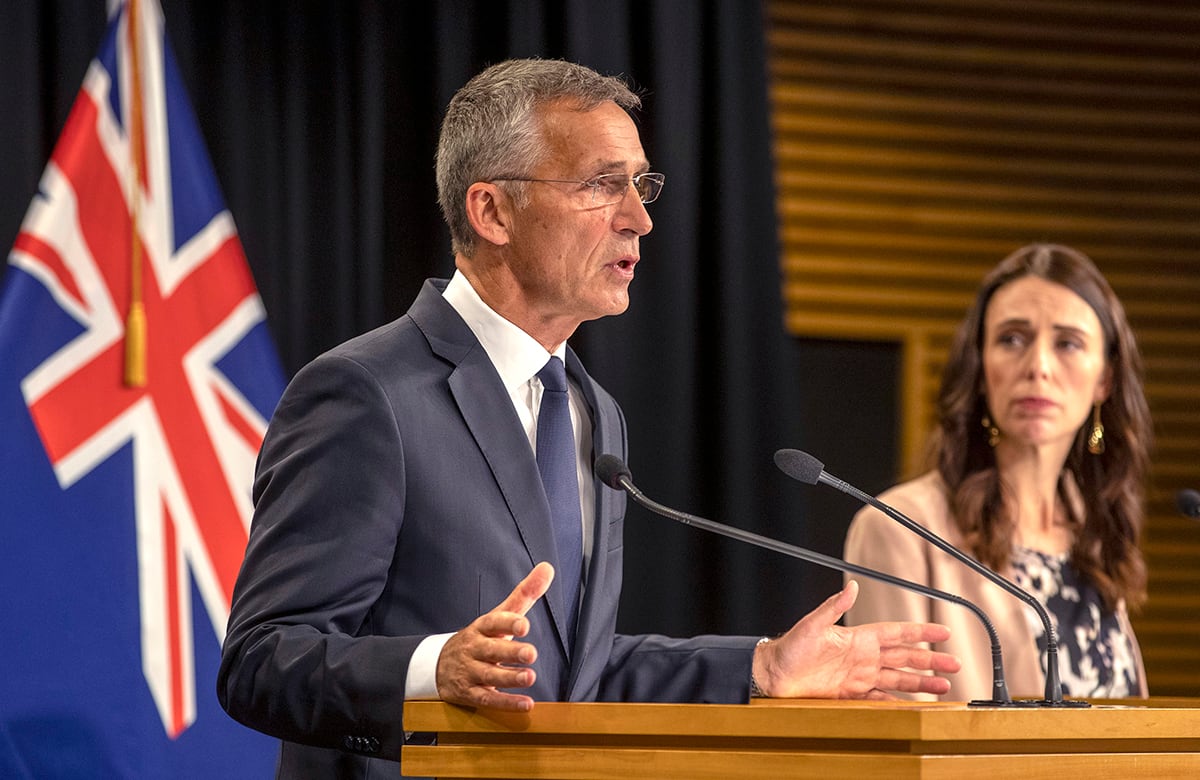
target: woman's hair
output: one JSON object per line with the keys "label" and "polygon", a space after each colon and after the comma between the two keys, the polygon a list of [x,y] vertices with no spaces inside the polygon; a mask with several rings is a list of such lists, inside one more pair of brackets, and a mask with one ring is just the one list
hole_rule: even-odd
{"label": "woman's hair", "polygon": [[[470,80],[451,98],[441,128],[436,158],[436,171],[439,205],[450,230],[453,252],[473,255],[476,237],[467,219],[465,203],[466,191],[474,182],[525,176],[539,164],[546,153],[538,120],[538,110],[549,103],[565,101],[579,111],[590,111],[609,101],[630,112],[640,107],[640,98],[619,78],[601,75],[588,68],[561,60],[517,59],[494,64]],[[513,194],[524,194],[524,185],[514,181]]]}
{"label": "woman's hair", "polygon": [[948,489],[952,511],[970,549],[987,565],[999,569],[1009,562],[1014,520],[1003,512],[1003,486],[982,420],[987,412],[984,394],[983,356],[985,315],[992,296],[1001,287],[1023,277],[1034,276],[1069,288],[1092,308],[1100,321],[1111,378],[1111,393],[1101,407],[1105,451],[1097,456],[1087,451],[1085,442],[1092,427],[1091,415],[1076,436],[1059,479],[1058,492],[1074,535],[1072,563],[1098,589],[1110,610],[1123,598],[1133,608],[1145,601],[1146,571],[1139,543],[1144,516],[1143,497],[1152,436],[1151,420],[1142,384],[1142,362],[1123,307],[1092,261],[1079,251],[1061,245],[1033,244],[1010,254],[984,278],[973,305],[956,334],[945,370],[938,399],[937,468]]}

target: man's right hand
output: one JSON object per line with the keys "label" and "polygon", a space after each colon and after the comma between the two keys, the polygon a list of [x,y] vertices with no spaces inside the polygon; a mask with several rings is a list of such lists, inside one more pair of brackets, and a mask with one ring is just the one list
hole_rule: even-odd
{"label": "man's right hand", "polygon": [[525,695],[502,692],[500,688],[527,688],[535,682],[536,674],[529,666],[538,658],[535,645],[513,640],[527,635],[530,627],[526,614],[536,601],[546,593],[554,577],[553,567],[548,562],[540,562],[531,571],[497,607],[479,617],[447,640],[437,661],[436,682],[439,697],[446,702],[505,710],[527,711],[533,708],[533,699]]}

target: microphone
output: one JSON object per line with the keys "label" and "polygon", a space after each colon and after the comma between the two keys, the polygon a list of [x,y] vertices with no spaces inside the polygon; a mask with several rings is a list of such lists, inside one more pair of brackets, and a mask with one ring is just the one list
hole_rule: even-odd
{"label": "microphone", "polygon": [[1047,640],[1047,668],[1044,699],[1033,703],[1039,706],[1068,707],[1090,707],[1086,701],[1078,700],[1064,701],[1062,692],[1058,661],[1056,632],[1048,614],[1036,597],[977,561],[925,527],[917,523],[887,504],[826,472],[822,463],[807,453],[793,449],[780,449],[774,456],[776,464],[786,475],[810,484],[823,483],[849,495],[879,510],[979,574],[1032,607],[1037,613],[1043,624]]}
{"label": "microphone", "polygon": [[1176,502],[1179,512],[1185,516],[1191,518],[1200,519],[1200,492],[1190,489],[1181,489],[1176,496]]}
{"label": "microphone", "polygon": [[817,565],[874,579],[931,597],[961,605],[972,611],[981,621],[990,638],[993,670],[992,700],[970,700],[969,706],[1028,706],[1027,702],[1014,702],[1009,694],[1004,676],[1000,641],[993,625],[981,608],[962,597],[812,551],[673,509],[649,499],[633,484],[631,472],[621,459],[611,454],[603,454],[597,458],[594,467],[595,474],[604,484],[615,490],[624,491],[638,504],[655,513],[681,523],[790,556]]}

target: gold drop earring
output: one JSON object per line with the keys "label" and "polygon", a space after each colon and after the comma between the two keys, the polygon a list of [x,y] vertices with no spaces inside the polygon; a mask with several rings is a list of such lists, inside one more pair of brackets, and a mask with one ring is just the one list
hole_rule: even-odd
{"label": "gold drop earring", "polygon": [[1106,446],[1104,440],[1104,427],[1101,421],[1101,403],[1095,403],[1091,431],[1088,438],[1087,447],[1088,451],[1094,455],[1102,454],[1105,450]]}
{"label": "gold drop earring", "polygon": [[993,448],[997,447],[1000,437],[1000,431],[992,422],[986,411],[982,418],[981,423],[982,427],[988,431],[988,444]]}

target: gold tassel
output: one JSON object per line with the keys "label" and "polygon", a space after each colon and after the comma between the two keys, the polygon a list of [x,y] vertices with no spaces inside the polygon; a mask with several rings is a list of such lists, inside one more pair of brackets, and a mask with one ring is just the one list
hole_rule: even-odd
{"label": "gold tassel", "polygon": [[146,322],[143,304],[139,301],[131,304],[126,320],[124,382],[127,387],[144,387],[147,379],[146,372]]}

